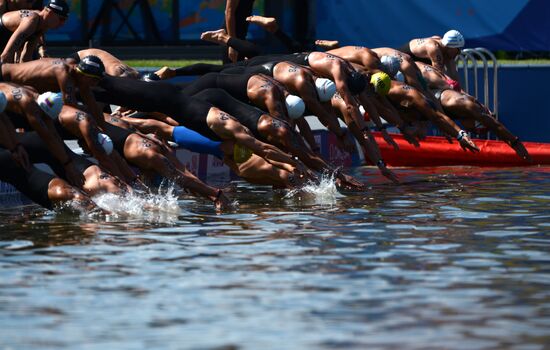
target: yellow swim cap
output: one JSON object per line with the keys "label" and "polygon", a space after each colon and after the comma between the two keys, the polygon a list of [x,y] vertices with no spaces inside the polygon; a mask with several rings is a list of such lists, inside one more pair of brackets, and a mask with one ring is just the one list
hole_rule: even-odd
{"label": "yellow swim cap", "polygon": [[374,86],[375,92],[380,95],[387,95],[390,89],[391,85],[391,80],[388,74],[387,74],[383,72],[374,73],[371,77],[370,83]]}
{"label": "yellow swim cap", "polygon": [[234,144],[233,153],[233,157],[235,162],[238,163],[243,163],[247,161],[252,155],[253,151],[246,147],[242,146],[238,144]]}

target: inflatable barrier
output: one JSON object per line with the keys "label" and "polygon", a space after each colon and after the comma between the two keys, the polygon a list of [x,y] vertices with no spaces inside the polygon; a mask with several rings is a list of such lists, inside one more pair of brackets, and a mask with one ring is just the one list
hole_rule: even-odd
{"label": "inflatable barrier", "polygon": [[416,147],[407,142],[401,134],[390,134],[399,146],[397,151],[385,142],[378,132],[374,132],[375,137],[386,163],[391,166],[417,167],[430,166],[447,166],[462,165],[488,167],[504,167],[546,165],[550,165],[550,144],[546,143],[523,142],[534,162],[529,162],[521,159],[509,145],[502,141],[472,139],[481,151],[474,153],[462,149],[456,140],[451,144],[446,138],[437,136],[429,136],[424,140],[420,142],[420,147]]}

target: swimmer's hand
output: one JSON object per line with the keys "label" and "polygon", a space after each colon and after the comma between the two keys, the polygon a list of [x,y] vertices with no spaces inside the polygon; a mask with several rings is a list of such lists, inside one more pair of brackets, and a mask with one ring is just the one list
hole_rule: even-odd
{"label": "swimmer's hand", "polygon": [[360,182],[353,177],[349,175],[345,174],[341,172],[338,172],[337,175],[336,183],[337,187],[342,188],[348,190],[360,191],[364,191],[366,189],[366,185]]}
{"label": "swimmer's hand", "polygon": [[310,180],[315,182],[319,180],[318,179],[316,175],[299,160],[296,157],[295,161],[296,165],[295,163],[294,172],[293,170],[294,175],[302,181],[306,181]]}
{"label": "swimmer's hand", "polygon": [[405,140],[416,147],[420,147],[420,144],[414,132],[408,127],[404,127],[400,129]]}
{"label": "swimmer's hand", "polygon": [[220,211],[231,207],[231,203],[229,199],[221,189],[217,189],[216,195],[213,201],[216,209],[218,211]]}
{"label": "swimmer's hand", "polygon": [[136,177],[136,178],[131,181],[129,185],[130,190],[131,189],[134,189],[138,191],[147,192],[149,191],[149,189],[141,179],[137,176]]}
{"label": "swimmer's hand", "polygon": [[461,146],[463,150],[469,150],[474,153],[478,152],[480,151],[478,147],[475,144],[469,137],[468,135],[464,135],[459,141],[460,145]]}
{"label": "swimmer's hand", "polygon": [[388,134],[387,130],[383,129],[381,131],[381,135],[388,145],[392,146],[396,151],[399,150],[399,146],[398,145],[392,137]]}
{"label": "swimmer's hand", "polygon": [[519,142],[519,138],[515,143],[515,145],[513,141],[510,145],[516,152],[519,157],[529,162],[533,162],[533,160],[531,157],[523,144],[524,143]]}
{"label": "swimmer's hand", "polygon": [[377,165],[379,169],[382,174],[383,175],[394,183],[398,184],[400,182],[399,181],[396,175],[388,168],[387,167],[385,163],[381,158],[377,163]]}

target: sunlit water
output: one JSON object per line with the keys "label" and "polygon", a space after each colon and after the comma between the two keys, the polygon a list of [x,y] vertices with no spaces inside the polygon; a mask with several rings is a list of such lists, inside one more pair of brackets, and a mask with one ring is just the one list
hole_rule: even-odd
{"label": "sunlit water", "polygon": [[119,202],[112,198],[103,198],[115,213],[107,216],[46,212],[35,207],[3,210],[0,246],[0,349],[448,349],[548,349],[550,342],[550,169],[533,168],[496,170],[472,168],[398,170],[403,183],[397,186],[384,182],[373,169],[355,169],[354,174],[373,185],[366,193],[339,195],[331,185],[290,194],[274,193],[267,187],[255,187],[239,182],[232,196],[239,204],[235,209],[218,215],[207,201],[170,197]]}

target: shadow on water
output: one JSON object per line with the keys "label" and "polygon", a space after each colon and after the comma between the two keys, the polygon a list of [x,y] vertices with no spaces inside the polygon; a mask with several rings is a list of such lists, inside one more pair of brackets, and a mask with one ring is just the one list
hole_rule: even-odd
{"label": "shadow on water", "polygon": [[43,211],[31,206],[23,211],[1,211],[0,272],[0,348],[62,348],[80,346],[88,348],[291,349],[396,349],[446,349],[545,348],[550,342],[550,235],[550,172],[544,168],[506,169],[455,168],[398,169],[402,183],[397,186],[384,182],[372,168],[352,169],[355,175],[371,184],[366,192],[337,195],[330,186],[293,194],[274,192],[269,188],[238,182],[232,196],[238,203],[236,209],[217,214],[208,202],[186,198],[177,201],[178,212],[164,220],[125,216],[99,218]]}

